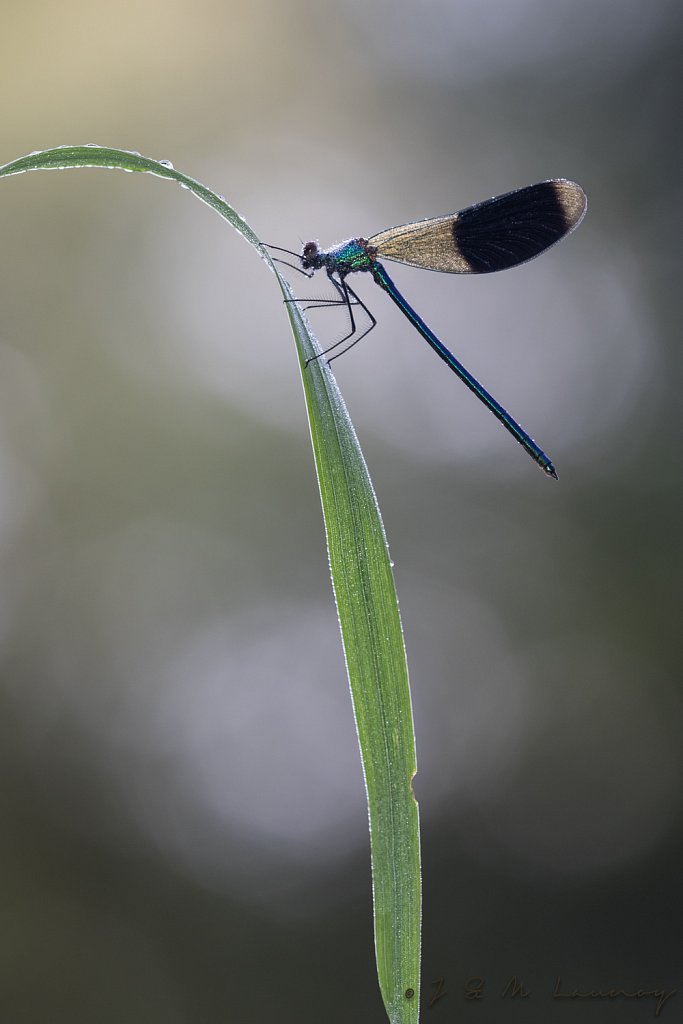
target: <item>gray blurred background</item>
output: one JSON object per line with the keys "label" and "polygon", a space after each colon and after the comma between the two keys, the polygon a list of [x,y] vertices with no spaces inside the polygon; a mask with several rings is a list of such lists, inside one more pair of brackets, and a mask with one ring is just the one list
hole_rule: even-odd
{"label": "gray blurred background", "polygon": [[[558,975],[566,989],[680,987],[682,792],[680,652],[681,495],[680,226],[680,0],[528,0],[141,2],[72,2],[2,3],[2,162],[51,145],[98,142],[165,159],[224,194],[265,240],[296,249],[309,237],[324,243],[455,209],[550,176],[576,178],[589,194],[589,214],[577,234],[537,261],[506,274],[469,278],[391,269],[410,302],[555,459],[561,481],[548,481],[369,281],[357,284],[380,326],[335,368],[374,479],[391,546],[406,635],[417,733],[424,870],[424,1017],[436,1021],[636,1021],[654,1019],[653,1001],[561,1005],[550,998]],[[255,253],[214,214],[176,186],[151,177],[84,169],[0,180],[0,388],[1,896],[0,1018],[4,1024],[384,1021],[375,975],[365,795],[338,631],[295,351],[275,282]],[[326,310],[313,323],[325,343],[343,336],[343,316]],[[462,987],[472,975],[485,979],[483,1003],[466,1003]],[[522,1002],[500,998],[513,975],[533,994]],[[326,285],[290,275],[295,287],[322,296]],[[442,977],[447,996],[428,1011],[431,984]],[[680,994],[661,1013],[675,1020]]]}

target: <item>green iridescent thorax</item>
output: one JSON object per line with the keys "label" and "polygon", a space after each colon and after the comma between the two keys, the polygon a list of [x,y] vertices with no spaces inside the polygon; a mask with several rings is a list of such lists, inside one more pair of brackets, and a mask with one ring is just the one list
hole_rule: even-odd
{"label": "green iridescent thorax", "polygon": [[330,250],[325,254],[327,263],[337,267],[341,270],[348,272],[368,270],[372,267],[374,253],[368,249],[366,239],[351,239]]}

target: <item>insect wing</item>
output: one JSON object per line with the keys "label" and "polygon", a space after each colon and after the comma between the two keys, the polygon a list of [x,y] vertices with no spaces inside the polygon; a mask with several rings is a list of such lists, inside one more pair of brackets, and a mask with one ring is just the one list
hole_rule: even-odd
{"label": "insect wing", "polygon": [[421,268],[450,273],[486,273],[514,267],[538,256],[574,229],[580,222],[586,210],[586,197],[580,185],[563,179],[556,179],[525,187],[485,201],[452,215],[411,223],[383,231],[369,239],[369,244],[376,249],[378,257]]}

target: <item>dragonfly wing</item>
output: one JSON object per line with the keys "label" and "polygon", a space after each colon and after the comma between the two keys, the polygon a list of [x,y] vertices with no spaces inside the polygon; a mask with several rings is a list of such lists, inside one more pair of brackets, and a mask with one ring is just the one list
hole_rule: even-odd
{"label": "dragonfly wing", "polygon": [[485,201],[452,215],[408,224],[386,230],[369,239],[369,245],[375,247],[379,257],[426,269],[454,273],[486,273],[506,269],[523,263],[539,255],[575,228],[586,212],[586,196],[580,186],[563,178],[535,184]]}

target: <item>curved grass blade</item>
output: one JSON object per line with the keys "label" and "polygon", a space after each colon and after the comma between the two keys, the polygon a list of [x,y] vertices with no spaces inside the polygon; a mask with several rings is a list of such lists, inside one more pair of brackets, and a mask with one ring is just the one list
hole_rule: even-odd
{"label": "curved grass blade", "polygon": [[[297,304],[286,303],[298,351],[324,518],[330,565],[365,777],[370,827],[376,956],[380,988],[391,1024],[416,1024],[419,1015],[421,888],[418,808],[411,788],[416,765],[413,723],[402,629],[384,529],[369,474],[344,402],[326,363],[320,359],[309,360],[320,351]],[[292,299],[292,292],[272,264],[268,252],[249,226],[220,195],[174,169],[167,161],[155,161],[132,152],[95,146],[78,146],[36,152],[0,167],[0,177],[33,170],[84,167],[104,167],[149,173],[176,181],[220,214],[252,244],[276,274],[285,298]]]}
{"label": "curved grass blade", "polygon": [[267,252],[253,230],[226,201],[224,197],[214,192],[199,182],[175,170],[170,161],[149,159],[136,152],[128,151],[88,144],[81,146],[62,146],[46,150],[34,152],[0,167],[0,177],[13,175],[34,170],[62,170],[72,168],[99,167],[134,172],[143,172],[176,181],[225,218],[248,241],[252,243],[266,261],[272,265]]}
{"label": "curved grass blade", "polygon": [[[382,520],[362,452],[337,385],[324,360],[316,359],[302,373],[324,516],[330,565],[364,770],[370,822],[376,956],[381,991],[391,1024],[413,1024],[419,1017],[421,885],[418,807],[411,787],[416,768],[415,746],[408,676],[398,604]],[[293,329],[303,362],[320,352],[298,307],[288,302]]]}

